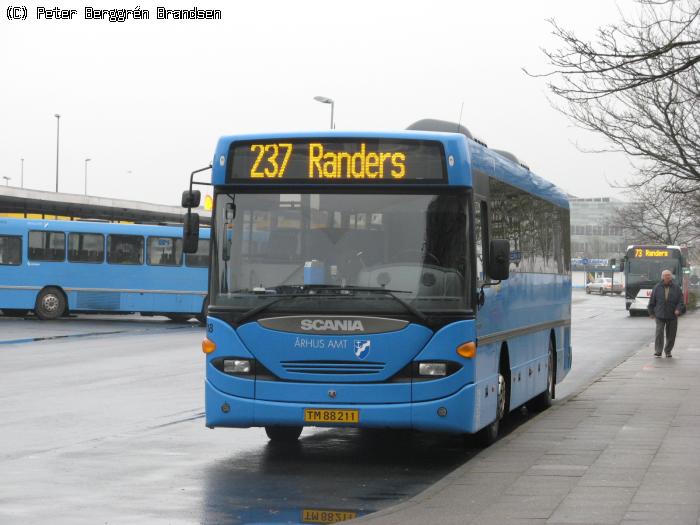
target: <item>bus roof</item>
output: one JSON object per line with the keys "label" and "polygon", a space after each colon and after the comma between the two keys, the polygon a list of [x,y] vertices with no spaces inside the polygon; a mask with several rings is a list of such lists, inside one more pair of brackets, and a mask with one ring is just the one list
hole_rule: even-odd
{"label": "bus roof", "polygon": [[[437,141],[443,143],[446,158],[450,160],[447,165],[448,185],[473,187],[473,170],[477,170],[549,201],[564,208],[570,208],[565,193],[553,184],[538,176],[522,165],[495,151],[490,149],[461,133],[437,131],[408,130],[390,131],[343,131],[327,130],[321,131],[270,133],[222,136],[218,141],[212,165],[212,182],[216,185],[227,184],[226,175],[231,145],[238,142],[302,139],[321,139],[336,140],[345,138],[350,139],[385,139]],[[321,185],[313,183],[314,188]],[[442,181],[434,184],[445,184]],[[277,183],[278,188],[282,185]]]}
{"label": "bus roof", "polygon": [[[112,223],[84,221],[72,221],[12,218],[0,218],[0,234],[18,234],[24,231],[31,230],[61,231],[70,232],[139,235],[155,235],[182,237],[182,226],[169,226],[134,224]],[[200,233],[203,239],[209,238],[210,228],[201,228]]]}

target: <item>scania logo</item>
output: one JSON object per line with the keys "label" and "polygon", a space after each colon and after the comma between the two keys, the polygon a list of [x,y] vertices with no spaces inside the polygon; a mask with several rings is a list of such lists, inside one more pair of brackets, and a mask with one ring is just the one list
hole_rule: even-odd
{"label": "scania logo", "polygon": [[361,320],[355,319],[302,319],[300,322],[301,329],[307,331],[314,331],[321,332],[325,331],[342,332],[364,332],[364,327]]}

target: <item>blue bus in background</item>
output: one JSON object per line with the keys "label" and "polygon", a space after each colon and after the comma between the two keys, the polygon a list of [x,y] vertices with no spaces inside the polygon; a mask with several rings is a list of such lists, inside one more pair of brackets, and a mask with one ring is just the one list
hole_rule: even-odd
{"label": "blue bus in background", "polygon": [[204,319],[206,308],[207,282],[209,259],[209,229],[202,229],[196,253],[182,254],[182,227],[91,222],[14,219],[0,219],[0,310],[7,316],[23,316],[32,310],[42,320],[57,319],[69,313],[87,312],[96,313],[140,313],[144,315],[164,315],[176,321],[184,321],[194,317]]}
{"label": "blue bus in background", "polygon": [[[537,410],[549,407],[558,384],[571,368],[571,294],[569,205],[564,192],[532,173],[511,154],[489,149],[456,124],[424,119],[404,131],[388,133],[335,132],[228,136],[220,138],[213,161],[214,210],[207,332],[202,348],[206,355],[205,403],[207,427],[264,427],[271,441],[296,441],[305,426],[399,428],[478,435],[485,444],[497,439],[500,420],[522,404]],[[191,228],[190,244],[197,232]]]}

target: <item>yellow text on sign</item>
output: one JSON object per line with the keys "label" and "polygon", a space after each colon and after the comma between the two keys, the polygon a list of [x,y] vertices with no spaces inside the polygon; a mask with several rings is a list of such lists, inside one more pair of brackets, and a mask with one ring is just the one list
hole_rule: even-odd
{"label": "yellow text on sign", "polygon": [[293,145],[290,143],[281,143],[277,144],[250,144],[250,150],[258,155],[250,171],[250,178],[282,178],[293,150]]}
{"label": "yellow text on sign", "polygon": [[635,258],[644,257],[669,257],[669,251],[660,249],[649,249],[635,248],[635,255],[634,253]]}
{"label": "yellow text on sign", "polygon": [[355,153],[326,151],[322,143],[309,143],[308,176],[311,180],[315,178],[340,179],[382,179],[386,178],[403,179],[406,174],[406,154],[402,152],[367,152],[365,143],[360,144],[360,151]]}

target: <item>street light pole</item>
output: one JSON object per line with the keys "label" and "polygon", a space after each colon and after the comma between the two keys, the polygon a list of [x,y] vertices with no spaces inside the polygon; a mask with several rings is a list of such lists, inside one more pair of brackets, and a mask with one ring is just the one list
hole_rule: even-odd
{"label": "street light pole", "polygon": [[5,179],[6,185],[7,186],[9,186],[9,180],[11,180],[11,178],[7,176],[3,176],[3,179]]}
{"label": "street light pole", "polygon": [[87,195],[87,166],[89,161],[91,161],[91,158],[85,158],[84,171],[84,195]]}
{"label": "street light pole", "polygon": [[331,112],[330,129],[335,129],[334,118],[334,100],[330,98],[322,96],[315,96],[314,99],[315,100],[322,103],[331,105]]}
{"label": "street light pole", "polygon": [[24,158],[21,158],[21,188],[23,188],[23,174]]}
{"label": "street light pole", "polygon": [[54,114],[57,120],[56,147],[56,173],[55,190],[58,194],[59,186],[59,146],[60,124],[60,114]]}

